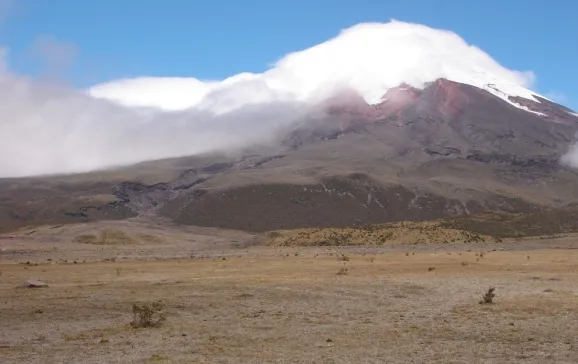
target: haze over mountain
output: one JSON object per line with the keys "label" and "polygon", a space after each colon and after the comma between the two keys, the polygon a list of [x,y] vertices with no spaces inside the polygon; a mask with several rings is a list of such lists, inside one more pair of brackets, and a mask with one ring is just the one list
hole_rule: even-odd
{"label": "haze over mountain", "polygon": [[433,219],[497,211],[533,214],[555,211],[571,216],[578,201],[578,148],[573,146],[578,128],[578,117],[573,111],[532,91],[533,72],[506,69],[477,47],[468,44],[455,33],[396,21],[383,24],[359,24],[320,45],[284,56],[272,68],[261,74],[238,74],[220,82],[181,78],[140,78],[113,81],[80,91],[12,74],[6,64],[0,76],[2,152],[5,157],[0,160],[0,176],[8,177],[87,172],[65,176],[0,179],[0,229],[7,230],[26,225],[126,218],[141,215],[162,215],[179,223],[257,231],[314,226],[345,226],[393,221]]}

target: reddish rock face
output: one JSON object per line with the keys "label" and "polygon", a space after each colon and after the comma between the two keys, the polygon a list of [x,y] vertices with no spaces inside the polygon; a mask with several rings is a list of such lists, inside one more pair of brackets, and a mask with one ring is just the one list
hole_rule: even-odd
{"label": "reddish rock face", "polygon": [[341,130],[346,130],[357,125],[371,123],[393,116],[401,117],[401,112],[406,108],[414,103],[421,96],[421,91],[408,85],[403,84],[397,87],[389,89],[382,98],[382,100],[379,104],[371,105],[366,102],[361,95],[352,90],[343,90],[326,100],[323,105],[326,111],[330,116],[337,117],[341,124]]}
{"label": "reddish rock face", "polygon": [[424,99],[433,104],[434,108],[442,114],[450,117],[459,115],[468,105],[469,99],[461,89],[460,84],[447,80],[441,79],[426,87],[423,91],[405,84],[389,89],[382,98],[382,102],[374,105],[369,105],[360,94],[352,90],[342,90],[324,102],[324,107],[330,116],[339,117],[341,124],[341,129],[344,130],[355,125],[371,123],[391,117],[401,119],[403,110]]}
{"label": "reddish rock face", "polygon": [[461,84],[444,79],[439,79],[430,86],[428,88],[433,98],[433,105],[437,111],[446,116],[453,117],[457,116],[463,112],[467,107],[470,101],[470,99],[462,89]]}
{"label": "reddish rock face", "polygon": [[[458,117],[476,102],[477,98],[472,99],[472,93],[467,91],[469,86],[444,79],[440,79],[428,84],[421,90],[405,84],[389,89],[384,95],[381,102],[370,106],[360,94],[352,90],[343,90],[325,101],[323,106],[332,119],[339,123],[342,132],[356,126],[385,120],[391,118],[396,119],[398,123],[403,124],[403,111],[418,105],[438,114],[452,119]],[[570,110],[546,100],[539,102],[518,97],[510,97],[510,100],[531,110],[545,114],[541,117],[546,121],[571,125],[576,123],[574,116],[569,113]]]}
{"label": "reddish rock face", "polygon": [[422,91],[407,85],[403,84],[397,87],[389,89],[382,98],[383,101],[375,106],[376,112],[376,120],[383,119],[392,116],[396,116],[400,119],[402,110],[411,105],[420,97]]}

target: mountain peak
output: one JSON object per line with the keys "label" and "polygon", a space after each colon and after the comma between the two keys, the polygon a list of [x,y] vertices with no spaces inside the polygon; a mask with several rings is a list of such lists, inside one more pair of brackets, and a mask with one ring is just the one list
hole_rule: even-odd
{"label": "mountain peak", "polygon": [[325,100],[321,104],[330,117],[336,117],[346,120],[345,125],[371,123],[389,118],[399,119],[402,117],[401,113],[412,105],[421,105],[422,110],[426,105],[430,112],[436,112],[447,117],[456,117],[467,109],[473,103],[482,102],[465,90],[469,87],[473,87],[489,97],[494,97],[506,103],[515,108],[538,116],[547,122],[552,122],[570,124],[576,123],[576,118],[572,111],[545,98],[535,95],[530,99],[525,97],[506,94],[498,91],[494,84],[483,87],[461,83],[447,79],[441,78],[426,84],[422,90],[402,82],[399,86],[388,88],[377,103],[368,103],[361,94],[352,89],[343,89]]}

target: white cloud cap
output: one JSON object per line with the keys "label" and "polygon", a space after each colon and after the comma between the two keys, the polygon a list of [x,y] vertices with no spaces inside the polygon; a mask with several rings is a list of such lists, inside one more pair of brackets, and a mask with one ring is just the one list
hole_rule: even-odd
{"label": "white cloud cap", "polygon": [[423,25],[394,21],[387,23],[363,23],[342,31],[338,36],[323,43],[301,51],[289,54],[278,61],[272,68],[261,74],[242,74],[231,77],[221,82],[203,82],[193,78],[142,78],[108,83],[96,86],[88,91],[94,96],[111,99],[129,106],[150,106],[171,110],[195,107],[220,113],[245,105],[280,100],[312,101],[326,96],[337,87],[352,88],[363,96],[369,103],[377,103],[388,88],[395,87],[404,82],[420,89],[425,83],[443,78],[484,88],[492,84],[506,95],[497,95],[505,99],[510,95],[531,98],[533,93],[527,89],[534,81],[534,73],[506,69],[477,47],[469,44],[453,32],[429,28]]}

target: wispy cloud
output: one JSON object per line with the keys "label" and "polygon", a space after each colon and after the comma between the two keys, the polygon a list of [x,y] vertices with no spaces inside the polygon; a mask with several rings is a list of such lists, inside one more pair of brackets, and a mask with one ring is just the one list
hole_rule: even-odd
{"label": "wispy cloud", "polygon": [[78,54],[78,47],[73,43],[60,40],[51,35],[42,35],[35,38],[28,49],[29,54],[40,61],[42,65],[42,70],[44,75],[53,76],[59,76],[62,72],[73,64]]}

